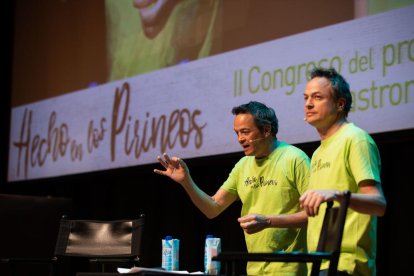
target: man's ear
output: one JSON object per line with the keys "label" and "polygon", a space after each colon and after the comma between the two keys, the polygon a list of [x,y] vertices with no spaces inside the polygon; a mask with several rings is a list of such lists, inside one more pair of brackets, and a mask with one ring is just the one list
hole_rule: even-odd
{"label": "man's ear", "polygon": [[266,138],[271,134],[271,125],[265,125],[264,129],[264,133]]}
{"label": "man's ear", "polygon": [[337,105],[337,110],[340,111],[344,111],[346,102],[346,100],[342,98],[338,100]]}

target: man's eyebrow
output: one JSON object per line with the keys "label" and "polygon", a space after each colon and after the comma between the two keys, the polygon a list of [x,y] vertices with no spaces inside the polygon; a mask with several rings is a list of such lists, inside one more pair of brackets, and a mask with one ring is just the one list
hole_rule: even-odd
{"label": "man's eyebrow", "polygon": [[317,90],[318,91],[312,91],[308,93],[304,93],[304,95],[308,95],[321,94],[321,91]]}

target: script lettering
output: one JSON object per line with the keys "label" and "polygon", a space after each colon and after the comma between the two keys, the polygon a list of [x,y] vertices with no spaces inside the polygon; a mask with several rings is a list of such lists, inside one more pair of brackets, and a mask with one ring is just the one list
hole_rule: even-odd
{"label": "script lettering", "polygon": [[20,130],[20,138],[18,141],[14,141],[13,144],[18,150],[17,170],[17,175],[20,176],[21,164],[23,165],[24,175],[27,178],[29,167],[42,167],[47,160],[48,156],[51,156],[52,161],[55,162],[60,158],[65,156],[69,148],[72,161],[76,160],[82,160],[82,147],[75,140],[71,140],[69,134],[69,129],[66,123],[62,123],[58,126],[56,126],[56,120],[57,116],[54,110],[49,117],[47,133],[46,137],[42,137],[40,134],[36,133],[32,135],[32,110],[25,109]]}
{"label": "script lettering", "polygon": [[173,110],[169,116],[163,114],[158,117],[152,117],[148,111],[143,122],[137,119],[133,119],[129,114],[130,88],[128,83],[124,83],[121,89],[115,90],[115,98],[113,107],[111,129],[111,161],[116,161],[116,148],[118,140],[124,141],[123,146],[125,154],[129,155],[133,154],[137,160],[143,152],[147,152],[152,148],[156,148],[158,143],[161,153],[173,148],[178,144],[182,147],[187,147],[193,140],[195,148],[200,148],[203,143],[203,134],[202,130],[207,124],[200,125],[198,121],[202,111],[198,110],[191,111],[185,108]]}

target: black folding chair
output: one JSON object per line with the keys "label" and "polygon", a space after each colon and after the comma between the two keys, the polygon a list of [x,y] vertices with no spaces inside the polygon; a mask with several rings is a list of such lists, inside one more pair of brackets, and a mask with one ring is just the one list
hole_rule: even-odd
{"label": "black folding chair", "polygon": [[64,216],[61,220],[59,232],[55,250],[55,255],[56,259],[64,257],[75,257],[88,259],[89,263],[94,264],[98,267],[97,271],[106,272],[106,265],[111,264],[134,266],[138,264],[141,253],[141,248],[145,217],[142,213],[139,218],[128,220],[113,220],[109,221],[91,220],[83,220],[69,219]]}
{"label": "black folding chair", "polygon": [[112,265],[119,265],[132,267],[138,265],[141,254],[143,232],[145,216],[142,214],[137,219],[123,220],[114,220],[106,221],[100,220],[70,219],[65,215],[61,218],[57,240],[56,242],[54,256],[50,258],[9,258],[2,260],[14,267],[18,265],[49,265],[49,275],[58,275],[59,267],[65,258],[81,258],[86,260],[96,268],[90,271],[97,272],[107,272],[107,266]]}
{"label": "black folding chair", "polygon": [[226,275],[235,275],[236,265],[239,262],[287,262],[308,263],[312,263],[311,276],[315,276],[319,275],[322,260],[329,260],[329,265],[328,276],[333,276],[337,274],[337,270],[339,259],[343,233],[347,212],[351,195],[350,191],[343,192],[343,199],[340,203],[339,207],[333,207],[333,202],[327,202],[326,206],[326,210],[316,252],[287,252],[281,251],[270,253],[227,252],[221,252],[211,260],[223,262]]}
{"label": "black folding chair", "polygon": [[51,275],[51,260],[54,255],[56,240],[58,234],[60,221],[63,214],[72,215],[73,209],[73,204],[72,199],[62,197],[40,196],[7,194],[0,194],[0,219],[1,223],[0,230],[0,275],[43,275]]}

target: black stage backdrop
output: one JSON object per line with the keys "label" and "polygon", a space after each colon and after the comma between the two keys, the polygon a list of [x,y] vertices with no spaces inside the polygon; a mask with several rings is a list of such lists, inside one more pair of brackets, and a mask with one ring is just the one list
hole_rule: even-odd
{"label": "black stage backdrop", "polygon": [[[204,239],[207,233],[222,238],[222,249],[232,251],[245,250],[244,236],[236,220],[240,212],[240,204],[235,204],[218,217],[212,220],[207,219],[192,203],[180,186],[167,178],[154,174],[153,170],[156,165],[148,165],[87,174],[83,174],[40,180],[9,183],[2,177],[1,193],[10,194],[62,197],[70,198],[73,202],[73,215],[79,218],[110,219],[132,218],[143,212],[146,216],[143,250],[142,266],[157,267],[161,266],[161,240],[166,234],[180,239],[180,266],[182,270],[195,271],[203,270],[203,261]],[[388,207],[385,217],[379,218],[378,233],[378,275],[404,275],[410,266],[407,254],[397,254],[412,248],[414,239],[408,232],[407,218],[411,217],[410,210],[412,210],[410,200],[413,190],[411,183],[412,179],[412,163],[403,160],[414,155],[413,145],[414,139],[414,130],[373,135],[380,149],[383,164],[382,171],[383,188],[388,202]],[[225,179],[235,163],[243,154],[236,154],[187,160],[194,179],[206,193],[213,194]],[[297,145],[310,155],[317,146],[318,142]],[[22,222],[21,227],[31,227],[30,222]],[[1,210],[10,214],[14,209]],[[33,220],[37,216],[33,213]]]}
{"label": "black stage backdrop", "polygon": [[[0,165],[1,169],[0,194],[61,197],[70,198],[73,203],[73,215],[79,218],[110,219],[133,218],[145,212],[146,221],[143,251],[142,266],[159,267],[161,263],[161,240],[166,234],[180,239],[180,269],[199,272],[203,267],[204,238],[207,233],[222,238],[222,250],[245,250],[244,236],[236,220],[240,211],[240,204],[234,204],[216,219],[208,220],[193,205],[180,186],[166,178],[153,173],[154,165],[127,168],[38,180],[7,183],[7,161],[8,151],[10,108],[12,39],[13,35],[11,26],[13,6],[9,0],[3,4],[1,30],[3,38],[2,66],[3,86],[6,89],[1,92],[1,103]],[[382,159],[382,178],[384,191],[388,202],[388,208],[385,216],[379,219],[378,232],[378,275],[406,275],[406,271],[411,271],[410,254],[402,254],[414,248],[414,236],[408,232],[407,221],[412,215],[411,195],[414,191],[412,180],[413,169],[411,159],[414,154],[414,129],[395,132],[372,135],[379,147]],[[236,161],[241,157],[242,153],[187,160],[193,177],[202,189],[210,194],[214,193],[225,179]],[[310,156],[318,142],[297,145]],[[30,229],[38,214],[32,213],[32,221],[22,221],[20,227]],[[14,208],[3,208],[0,212],[11,218],[14,214]],[[50,233],[46,231],[38,234],[53,240],[53,228]],[[2,220],[0,230],[2,236],[6,231],[5,224]],[[9,244],[2,244],[2,254],[6,254]],[[0,275],[8,275],[2,270]]]}

